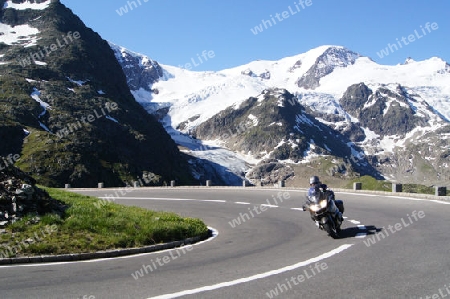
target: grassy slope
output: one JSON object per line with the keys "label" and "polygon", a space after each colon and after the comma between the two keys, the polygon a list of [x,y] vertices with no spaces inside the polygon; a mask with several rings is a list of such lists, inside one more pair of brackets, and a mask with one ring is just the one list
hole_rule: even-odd
{"label": "grassy slope", "polygon": [[[53,254],[82,253],[143,246],[183,239],[190,237],[206,235],[208,230],[205,224],[199,219],[183,218],[173,213],[152,211],[136,207],[123,206],[115,203],[102,201],[96,198],[76,194],[56,189],[45,189],[53,198],[65,203],[68,207],[63,218],[56,214],[49,214],[42,217],[38,223],[33,224],[34,219],[30,216],[7,227],[6,233],[0,235],[0,258],[9,245],[9,256],[18,256],[42,254]],[[27,239],[33,241],[29,244],[25,243]]]}

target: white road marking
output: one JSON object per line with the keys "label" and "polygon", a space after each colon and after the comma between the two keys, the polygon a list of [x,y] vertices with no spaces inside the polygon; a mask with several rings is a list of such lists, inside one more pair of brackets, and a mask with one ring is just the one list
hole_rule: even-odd
{"label": "white road marking", "polygon": [[414,201],[427,201],[426,199],[414,198],[409,197],[397,196],[388,196],[390,197],[400,199],[404,199]]}
{"label": "white road marking", "polygon": [[201,200],[199,201],[206,202],[213,202],[222,203],[226,203],[226,201],[224,200]]}
{"label": "white road marking", "polygon": [[120,197],[122,196],[114,197],[115,196],[111,197],[106,196],[104,197],[98,197],[98,198],[107,200],[112,198],[116,200],[116,199],[141,200],[153,200],[172,201],[200,201],[197,199],[179,198],[167,198],[149,197]]}
{"label": "white road marking", "polygon": [[[355,220],[347,220],[353,224],[357,225],[358,229],[363,230],[367,230],[367,227],[363,225],[359,224],[362,222]],[[367,235],[367,233],[357,233],[354,238],[365,238]],[[345,219],[349,217],[344,217],[344,219]]]}
{"label": "white road marking", "polygon": [[360,223],[360,221],[352,220],[347,220],[350,222],[354,224],[359,225]]}
{"label": "white road marking", "polygon": [[431,200],[429,201],[435,202],[441,204],[450,205],[450,202],[441,201],[437,200]]}
{"label": "white road marking", "polygon": [[[117,199],[136,200],[152,200],[171,201],[188,201],[207,202],[226,203],[226,200],[202,200],[198,199],[180,198],[169,198],[149,197],[124,197],[118,196],[120,197],[112,197],[115,201]],[[97,197],[101,199],[111,200],[111,197],[110,197],[104,196],[106,197]]]}
{"label": "white road marking", "polygon": [[428,199],[413,198],[409,197],[395,196],[389,196],[391,197],[399,199],[402,199],[414,201],[419,201],[432,202],[446,205],[450,205],[450,202],[444,200]]}
{"label": "white road marking", "polygon": [[265,204],[261,204],[261,206],[269,207],[273,208],[277,208],[280,206],[275,205]]}
{"label": "white road marking", "polygon": [[194,289],[182,291],[175,293],[162,295],[149,298],[147,299],[166,299],[175,298],[188,295],[197,294],[203,292],[210,291],[222,288],[236,285],[268,277],[301,268],[328,258],[340,253],[349,248],[355,244],[344,244],[337,248],[321,255],[298,263],[275,270],[270,271],[263,273],[254,275],[249,277],[237,279],[232,281],[224,282],[213,285],[201,287]]}
{"label": "white road marking", "polygon": [[[367,236],[367,232],[363,233],[357,233],[355,237],[356,238],[365,238]],[[362,230],[366,230],[367,229],[366,226],[362,225],[357,225],[358,229]],[[359,221],[354,221],[357,222]]]}
{"label": "white road marking", "polygon": [[250,205],[250,203],[244,202],[235,202],[235,204],[248,205]]}
{"label": "white road marking", "polygon": [[[358,193],[342,192],[338,192],[336,193],[341,194],[356,195],[360,193]],[[361,194],[361,195],[369,197],[377,197],[381,195],[366,194],[364,193],[365,194]]]}
{"label": "white road marking", "polygon": [[303,208],[291,208],[291,210],[295,210],[302,211],[303,213]]}

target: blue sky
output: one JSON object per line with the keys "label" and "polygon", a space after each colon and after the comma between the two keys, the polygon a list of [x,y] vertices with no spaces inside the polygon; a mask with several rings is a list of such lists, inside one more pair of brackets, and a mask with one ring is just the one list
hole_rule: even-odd
{"label": "blue sky", "polygon": [[[450,63],[449,39],[450,35],[450,22],[448,13],[450,9],[450,0],[380,0],[376,1],[362,0],[344,0],[340,1],[322,0],[251,0],[244,1],[232,0],[97,0],[93,1],[81,0],[60,0],[82,19],[88,27],[99,33],[103,38],[137,52],[144,54],[161,63],[178,66],[184,65],[194,59],[198,65],[191,69],[197,71],[210,70],[214,71],[233,67],[257,60],[275,60],[305,52],[313,48],[324,45],[341,45],[370,58],[381,64],[393,65],[404,62],[408,56],[416,60],[422,60],[437,56]],[[200,64],[196,54],[201,55],[203,51],[213,51],[214,54]],[[252,32],[258,25],[261,29],[257,35]],[[388,55],[380,55],[383,48]]]}

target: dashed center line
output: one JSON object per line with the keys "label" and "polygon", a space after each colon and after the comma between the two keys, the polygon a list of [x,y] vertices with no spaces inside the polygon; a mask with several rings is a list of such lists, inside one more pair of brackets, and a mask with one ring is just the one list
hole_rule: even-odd
{"label": "dashed center line", "polygon": [[303,208],[291,208],[291,210],[296,210],[303,211]]}
{"label": "dashed center line", "polygon": [[263,206],[273,208],[277,208],[280,206],[275,205],[265,204],[261,204],[261,206]]}
{"label": "dashed center line", "polygon": [[350,222],[356,225],[359,225],[360,223],[360,221],[352,220],[347,220]]}
{"label": "dashed center line", "polygon": [[201,200],[199,201],[206,202],[213,202],[222,203],[226,203],[226,201],[224,200]]}
{"label": "dashed center line", "polygon": [[367,233],[360,233],[356,234],[355,238],[365,238],[367,235]]}

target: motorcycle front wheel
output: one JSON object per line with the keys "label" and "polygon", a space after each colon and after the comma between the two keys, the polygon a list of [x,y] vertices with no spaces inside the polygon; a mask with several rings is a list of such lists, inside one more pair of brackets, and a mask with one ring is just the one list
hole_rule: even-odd
{"label": "motorcycle front wheel", "polygon": [[332,226],[328,223],[324,223],[323,226],[324,229],[328,234],[329,235],[334,239],[340,238],[339,237],[337,230],[333,229]]}

